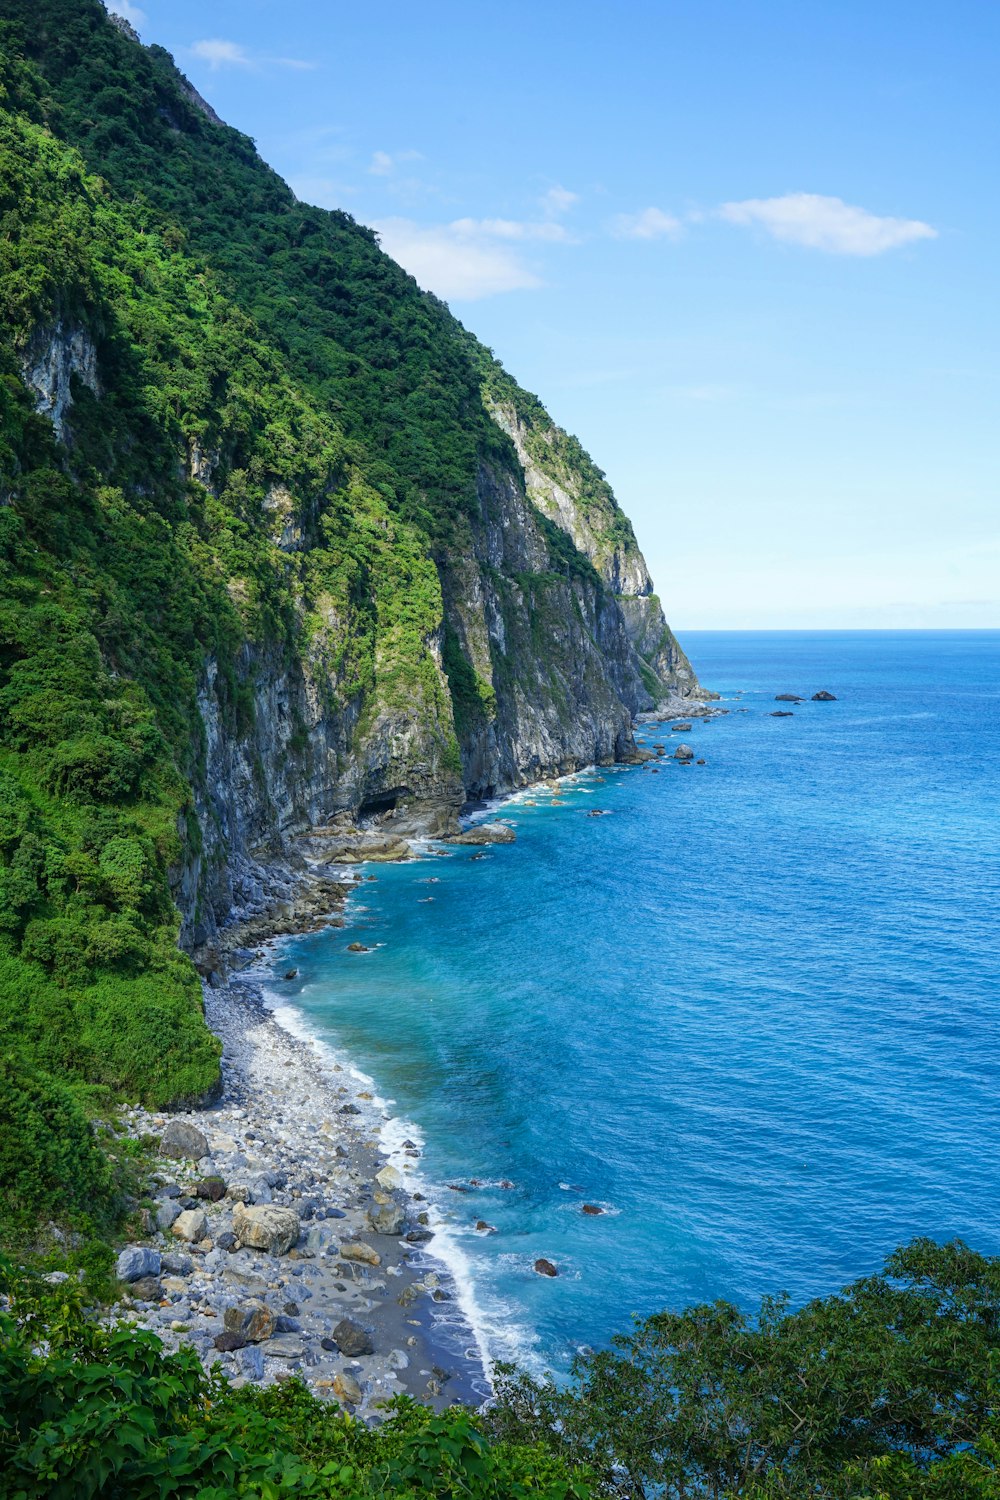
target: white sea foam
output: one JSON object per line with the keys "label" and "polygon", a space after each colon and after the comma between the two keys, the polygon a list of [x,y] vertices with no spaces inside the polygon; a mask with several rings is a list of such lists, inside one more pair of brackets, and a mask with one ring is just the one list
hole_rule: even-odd
{"label": "white sea foam", "polygon": [[[404,1142],[409,1141],[422,1152],[425,1135],[415,1123],[390,1111],[395,1101],[380,1095],[376,1081],[358,1066],[348,1054],[318,1032],[291,1000],[273,990],[273,972],[263,966],[245,972],[259,987],[263,1002],[278,1025],[315,1052],[329,1070],[339,1069],[339,1083],[348,1077],[355,1086],[355,1101],[369,1119],[384,1154],[401,1175],[407,1194],[422,1193],[435,1238],[413,1258],[415,1266],[429,1270],[442,1268],[454,1286],[462,1326],[451,1329],[454,1343],[460,1344],[466,1328],[474,1345],[459,1352],[481,1364],[488,1378],[494,1362],[514,1362],[539,1371],[541,1366],[535,1350],[536,1334],[519,1320],[518,1309],[499,1297],[482,1297],[473,1262],[461,1242],[461,1232],[452,1224],[439,1199],[440,1186],[426,1178]],[[434,1321],[443,1328],[454,1322],[447,1303],[434,1304]],[[366,1099],[356,1097],[362,1092],[372,1095]]]}

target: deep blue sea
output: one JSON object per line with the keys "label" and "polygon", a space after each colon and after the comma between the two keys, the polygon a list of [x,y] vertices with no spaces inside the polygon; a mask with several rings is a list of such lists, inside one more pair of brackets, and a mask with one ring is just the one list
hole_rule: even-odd
{"label": "deep blue sea", "polygon": [[[422,1145],[421,1175],[447,1221],[445,1241],[492,1352],[562,1369],[579,1344],[602,1345],[634,1315],[724,1296],[751,1308],[763,1294],[785,1289],[797,1303],[876,1268],[890,1248],[916,1234],[963,1237],[985,1252],[1000,1249],[1000,632],[766,633],[689,633],[683,640],[703,683],[721,693],[729,713],[682,736],[708,764],[591,772],[504,805],[518,840],[475,860],[465,847],[406,866],[377,867],[348,905],[346,928],[293,941],[276,956],[275,974],[297,963],[299,979],[272,985],[315,1032],[352,1057]],[[835,703],[775,704],[775,693],[833,691]],[[556,1280],[532,1272],[540,1255],[558,1264]],[[354,939],[380,946],[365,956],[345,951]],[[678,739],[649,727],[646,743]],[[601,1217],[582,1214],[584,1201],[607,1209]]]}

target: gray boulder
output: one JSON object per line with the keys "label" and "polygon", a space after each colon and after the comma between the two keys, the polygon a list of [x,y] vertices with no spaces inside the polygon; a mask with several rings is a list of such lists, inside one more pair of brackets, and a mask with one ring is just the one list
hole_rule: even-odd
{"label": "gray boulder", "polygon": [[197,1161],[209,1155],[209,1146],[204,1134],[196,1127],[185,1121],[175,1120],[169,1123],[162,1134],[160,1142],[160,1151],[162,1155],[174,1158],[184,1158]]}
{"label": "gray boulder", "polygon": [[374,1350],[372,1339],[368,1331],[352,1319],[344,1318],[337,1324],[332,1333],[333,1339],[342,1354],[350,1358],[373,1354]]}
{"label": "gray boulder", "polygon": [[370,1212],[368,1217],[372,1230],[379,1235],[396,1236],[402,1232],[405,1220],[403,1211],[396,1203],[390,1203]]}
{"label": "gray boulder", "polygon": [[128,1283],[134,1282],[149,1276],[159,1276],[161,1269],[161,1257],[159,1251],[145,1246],[131,1246],[125,1248],[119,1255],[116,1265],[116,1274],[119,1279]]}
{"label": "gray boulder", "polygon": [[158,1228],[165,1233],[170,1230],[182,1211],[178,1202],[173,1199],[165,1199],[156,1210],[155,1219]]}
{"label": "gray boulder", "polygon": [[681,743],[676,748],[674,752],[673,758],[679,761],[691,761],[694,757],[694,751],[691,746],[685,743]]}

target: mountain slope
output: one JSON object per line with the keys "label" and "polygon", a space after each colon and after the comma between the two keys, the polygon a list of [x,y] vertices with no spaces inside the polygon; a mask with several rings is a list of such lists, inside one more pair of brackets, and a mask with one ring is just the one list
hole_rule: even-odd
{"label": "mountain slope", "polygon": [[95,0],[0,0],[0,672],[0,1022],[5,1055],[25,1075],[64,1073],[91,1108],[100,1090],[157,1100],[202,1092],[216,1076],[216,1047],[202,1024],[196,975],[176,945],[197,946],[235,912],[258,910],[269,898],[268,864],[296,835],[341,813],[393,820],[394,829],[445,831],[463,801],[592,761],[629,758],[632,715],[668,693],[700,691],[659,610],[631,529],[590,460],[433,297],[426,295],[349,216],[300,205],[242,135],[221,124],[159,48],[145,48]]}

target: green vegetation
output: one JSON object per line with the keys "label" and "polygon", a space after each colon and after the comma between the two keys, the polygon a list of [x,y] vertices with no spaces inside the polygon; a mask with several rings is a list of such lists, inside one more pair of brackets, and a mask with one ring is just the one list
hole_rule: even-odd
{"label": "green vegetation", "polygon": [[739,1495],[747,1500],[864,1500],[970,1500],[1000,1495],[1000,1426],[996,1408],[1000,1367],[1000,1259],[980,1256],[958,1241],[942,1247],[920,1239],[890,1256],[883,1272],[793,1312],[784,1298],[766,1299],[755,1321],[725,1301],[654,1316],[606,1351],[577,1360],[574,1385],[564,1390],[508,1370],[501,1373],[497,1405],[488,1418],[493,1437],[515,1442],[543,1441],[566,1462],[593,1466],[607,1491],[635,1500],[656,1495],[685,1500]]}
{"label": "green vegetation", "polygon": [[434,1496],[447,1500],[587,1500],[591,1493],[586,1470],[552,1455],[543,1444],[486,1440],[470,1413],[457,1408],[441,1416],[408,1401],[397,1402],[382,1426],[373,1430],[314,1397],[296,1380],[268,1389],[233,1389],[221,1378],[207,1378],[192,1351],[166,1356],[156,1336],[122,1325],[109,1329],[85,1319],[75,1283],[54,1288],[4,1269],[0,1261],[0,1292],[10,1296],[9,1310],[0,1311],[0,1494],[17,1500],[90,1500],[94,1496],[216,1500],[246,1495],[272,1500],[284,1495],[349,1500],[390,1496]]}
{"label": "green vegetation", "polygon": [[188,1496],[219,1500],[238,1495],[358,1497],[424,1495],[482,1500],[582,1500],[603,1495],[628,1500],[806,1500],[995,1500],[1000,1493],[1000,1429],[996,1408],[1000,1328],[1000,1260],[979,1256],[958,1241],[944,1247],[920,1240],[890,1256],[884,1271],[793,1312],[782,1299],[767,1299],[755,1321],[722,1302],[649,1318],[610,1350],[579,1359],[573,1384],[562,1388],[502,1370],[495,1404],[478,1416],[456,1407],[440,1417],[406,1400],[393,1406],[383,1426],[368,1429],[291,1381],[267,1390],[229,1387],[221,1377],[206,1378],[192,1352],[165,1356],[155,1336],[125,1326],[102,1328],[82,1314],[83,1291],[73,1280],[54,1287],[0,1264],[0,1420],[0,1493],[14,1497]]}
{"label": "green vegetation", "polygon": [[[203,1094],[216,1080],[219,1048],[204,1026],[195,971],[178,949],[177,882],[202,851],[195,795],[204,789],[204,737],[195,699],[211,661],[225,731],[234,738],[253,734],[255,662],[267,658],[307,677],[357,757],[386,714],[419,723],[422,741],[412,755],[457,781],[461,768],[457,736],[479,733],[498,713],[496,683],[510,683],[510,666],[498,657],[487,681],[465,653],[460,619],[446,621],[438,570],[473,556],[483,467],[516,471],[516,455],[482,402],[481,352],[440,301],[424,294],[351,217],[301,205],[240,134],[211,121],[162,48],[141,48],[111,22],[99,0],[0,0],[0,643],[0,1062],[19,1090],[0,1104],[25,1173],[0,1179],[0,1220],[21,1244],[33,1212],[111,1226],[116,1210],[114,1174],[102,1172],[89,1122],[126,1097],[154,1106]],[[565,533],[543,518],[550,564],[522,582],[526,600],[545,600],[551,575],[598,581]],[[55,1194],[61,1152],[77,1153],[79,1194]],[[549,614],[540,606],[529,637],[541,656],[552,650]],[[26,375],[62,410],[61,427],[38,412]],[[309,735],[298,721],[288,751],[307,763]]]}

